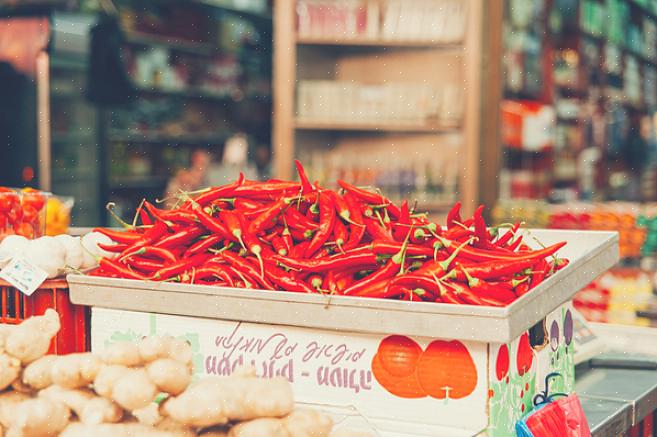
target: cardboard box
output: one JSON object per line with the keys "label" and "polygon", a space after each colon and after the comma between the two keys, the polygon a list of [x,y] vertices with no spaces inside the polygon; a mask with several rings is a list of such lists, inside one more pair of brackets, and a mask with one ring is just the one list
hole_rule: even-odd
{"label": "cardboard box", "polygon": [[373,431],[382,436],[473,436],[488,428],[488,437],[512,436],[516,421],[531,408],[534,395],[542,390],[544,375],[555,371],[563,375],[551,390],[569,392],[574,382],[574,359],[572,345],[572,322],[569,330],[563,327],[570,314],[570,304],[565,304],[547,316],[547,340],[537,348],[531,348],[528,332],[508,344],[393,335],[346,333],[316,329],[94,308],[92,312],[92,350],[99,350],[114,342],[133,341],[147,335],[171,335],[187,339],[193,346],[195,378],[228,375],[240,366],[253,365],[259,376],[268,377],[282,375],[292,382],[297,402],[332,412],[337,423],[348,423],[350,427]]}

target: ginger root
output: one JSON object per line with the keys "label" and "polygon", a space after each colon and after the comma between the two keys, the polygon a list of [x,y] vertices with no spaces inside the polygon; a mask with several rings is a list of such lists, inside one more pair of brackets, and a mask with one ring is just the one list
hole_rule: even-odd
{"label": "ginger root", "polygon": [[52,370],[54,363],[60,358],[55,355],[46,355],[36,360],[25,367],[22,376],[22,383],[36,390],[40,390],[50,386],[53,383],[52,378]]}
{"label": "ginger root", "polygon": [[186,341],[169,336],[165,336],[157,337],[153,336],[142,339],[138,344],[139,352],[143,363],[149,363],[158,359],[167,358],[175,360],[183,364],[191,367],[192,361],[192,351],[190,346]]}
{"label": "ginger root", "polygon": [[78,423],[71,423],[60,435],[60,437],[187,437],[188,434],[175,431],[159,430],[151,426],[137,423],[104,424],[96,425],[89,425]]}
{"label": "ginger root", "polygon": [[63,403],[41,398],[33,398],[21,402],[16,405],[8,426],[7,437],[19,436],[24,437],[46,437],[58,435],[68,424],[70,415],[70,410]]}
{"label": "ginger root", "polygon": [[20,360],[9,355],[5,354],[0,354],[0,391],[4,390],[12,384],[19,376],[21,372],[21,364]]}
{"label": "ginger root", "polygon": [[154,401],[158,393],[157,387],[149,378],[147,372],[143,369],[129,369],[128,372],[121,376],[116,380],[111,392],[111,399],[128,411],[138,410],[147,406]]}
{"label": "ginger root", "polygon": [[103,397],[110,398],[112,394],[112,391],[117,381],[131,370],[126,367],[118,365],[108,365],[101,368],[93,382],[94,389],[96,393]]}
{"label": "ginger root", "polygon": [[45,355],[49,348],[51,340],[56,334],[60,327],[60,322],[59,317],[56,311],[52,309],[47,309],[43,316],[37,316],[29,318],[13,328],[5,339],[5,347],[6,353],[20,360],[24,365],[28,364]]}
{"label": "ginger root", "polygon": [[190,387],[178,397],[169,399],[163,406],[164,414],[185,425],[201,427],[210,427],[216,425],[222,425],[230,421],[240,421],[271,417],[281,417],[291,413],[294,404],[292,391],[289,382],[283,378],[262,379],[251,377],[208,378]]}
{"label": "ginger root", "polygon": [[90,389],[69,389],[54,385],[39,392],[39,397],[63,403],[74,412],[81,422],[87,424],[114,423],[119,422],[123,416],[123,412],[119,406],[106,398],[98,397]]}
{"label": "ginger root", "polygon": [[135,367],[141,365],[143,361],[140,354],[138,344],[127,342],[113,343],[100,353],[100,358],[105,364],[116,365],[120,365],[128,367]]}
{"label": "ginger root", "polygon": [[228,437],[259,437],[263,436],[282,437],[329,437],[333,424],[332,420],[326,415],[314,410],[304,409],[294,411],[287,416],[281,419],[263,418],[239,423],[229,430]]}
{"label": "ginger root", "polygon": [[24,393],[12,391],[8,391],[6,392],[0,393],[0,427],[9,427],[12,419],[15,415],[15,410],[17,405],[26,400],[30,399],[30,396]]}
{"label": "ginger root", "polygon": [[52,364],[51,377],[53,383],[66,388],[74,388],[85,387],[94,381],[101,368],[102,364],[99,358],[95,355],[91,353],[77,353],[61,356]]}
{"label": "ginger root", "polygon": [[149,363],[146,367],[147,374],[151,380],[157,387],[161,391],[173,395],[178,395],[184,391],[190,383],[192,377],[190,368],[184,363],[168,358],[162,358]]}

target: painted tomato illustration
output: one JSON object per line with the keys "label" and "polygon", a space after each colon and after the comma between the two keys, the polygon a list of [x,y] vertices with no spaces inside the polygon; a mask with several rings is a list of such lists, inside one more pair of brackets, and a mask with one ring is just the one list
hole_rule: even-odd
{"label": "painted tomato illustration", "polygon": [[406,376],[398,377],[394,376],[385,370],[380,354],[376,354],[372,362],[372,371],[377,381],[390,393],[398,397],[410,399],[426,397],[426,394],[420,385],[415,371]]}
{"label": "painted tomato illustration", "polygon": [[496,375],[498,382],[504,379],[508,373],[509,369],[509,351],[507,345],[503,344],[498,351],[496,363]]}
{"label": "painted tomato illustration", "polygon": [[533,362],[533,351],[530,344],[529,339],[528,333],[524,333],[520,338],[518,348],[516,362],[518,374],[522,376],[530,370],[532,366]]}
{"label": "painted tomato illustration", "polygon": [[422,355],[422,348],[413,340],[405,336],[394,335],[386,338],[380,343],[377,354],[379,357],[382,367],[391,375],[397,377],[401,377],[410,375],[414,372],[421,355]]}
{"label": "painted tomato illustration", "polygon": [[422,388],[429,396],[440,399],[459,399],[470,395],[476,387],[478,378],[476,366],[468,350],[463,343],[456,341],[446,341],[436,340],[429,344],[419,360],[417,371],[418,379]]}

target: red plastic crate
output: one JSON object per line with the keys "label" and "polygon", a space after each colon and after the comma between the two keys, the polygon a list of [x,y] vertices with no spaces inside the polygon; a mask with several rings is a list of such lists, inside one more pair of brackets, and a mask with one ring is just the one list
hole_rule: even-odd
{"label": "red plastic crate", "polygon": [[4,281],[0,281],[0,323],[13,324],[18,324],[27,318],[36,315],[42,315],[47,309],[52,308],[58,312],[62,328],[53,340],[49,352],[60,355],[76,352],[84,352],[89,350],[90,341],[89,328],[89,307],[75,305],[71,303],[68,293],[68,283],[64,280],[46,280],[43,285],[30,296],[26,296],[17,289]]}

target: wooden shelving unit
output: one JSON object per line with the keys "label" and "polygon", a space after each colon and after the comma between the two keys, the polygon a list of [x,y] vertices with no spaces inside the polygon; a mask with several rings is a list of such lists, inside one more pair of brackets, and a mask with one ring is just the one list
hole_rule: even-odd
{"label": "wooden shelving unit", "polygon": [[[394,39],[369,35],[356,37],[300,35],[295,28],[298,1],[276,0],[274,9],[273,140],[275,173],[278,178],[293,178],[293,159],[306,157],[311,152],[355,153],[373,162],[388,154],[415,155],[427,162],[448,156],[451,166],[462,170],[458,172],[457,193],[446,193],[463,201],[466,212],[471,212],[478,202],[493,203],[497,196],[495,178],[499,167],[498,114],[482,116],[483,108],[496,108],[500,98],[499,86],[501,66],[499,62],[487,63],[487,59],[495,60],[501,50],[502,1],[462,0],[467,14],[463,40],[459,43],[423,38]],[[320,121],[299,117],[297,105],[299,83],[307,79],[372,85],[389,84],[450,84],[465,90],[463,97],[463,115],[459,121],[414,123],[366,120]],[[438,215],[452,204],[449,195],[419,202],[421,208]],[[382,0],[381,11],[386,7]]]}

